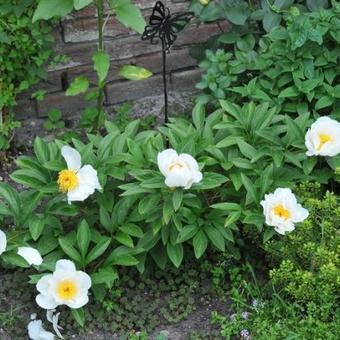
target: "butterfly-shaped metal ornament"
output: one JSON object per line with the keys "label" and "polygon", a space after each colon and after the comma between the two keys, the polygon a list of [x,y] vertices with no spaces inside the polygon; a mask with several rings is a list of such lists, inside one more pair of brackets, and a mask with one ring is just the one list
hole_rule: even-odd
{"label": "butterfly-shaped metal ornament", "polygon": [[165,7],[163,3],[159,1],[157,1],[153,9],[152,14],[149,21],[149,25],[147,25],[144,32],[142,36],[142,40],[149,40],[153,44],[157,44],[161,40],[164,48],[168,51],[175,41],[179,32],[182,31],[194,16],[194,13],[190,12],[179,14],[172,16],[169,9]]}
{"label": "butterfly-shaped metal ornament", "polygon": [[157,1],[153,9],[148,26],[147,25],[142,36],[142,40],[149,40],[153,44],[157,44],[161,39],[162,47],[163,75],[164,100],[165,104],[164,109],[164,121],[166,125],[168,122],[168,96],[167,89],[166,66],[166,52],[169,52],[171,47],[175,41],[179,32],[183,30],[193,17],[194,13],[190,12],[179,14],[172,16],[168,7],[167,9],[161,1]]}

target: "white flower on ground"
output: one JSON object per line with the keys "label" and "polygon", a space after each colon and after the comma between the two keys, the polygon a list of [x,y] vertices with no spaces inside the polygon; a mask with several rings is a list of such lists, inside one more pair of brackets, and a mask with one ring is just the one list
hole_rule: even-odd
{"label": "white flower on ground", "polygon": [[37,340],[54,340],[55,338],[54,334],[45,330],[42,325],[42,321],[40,320],[34,320],[30,322],[27,327],[28,329],[28,334],[30,339]]}
{"label": "white flower on ground", "polygon": [[165,177],[165,183],[169,188],[182,187],[185,189],[189,189],[193,183],[199,183],[203,178],[202,174],[199,170],[199,167],[197,162],[191,155],[183,153],[178,155],[176,151],[172,149],[166,149],[158,154],[157,160],[159,169]]}
{"label": "white flower on ground", "polygon": [[58,325],[59,320],[60,312],[53,314],[57,311],[54,309],[50,310],[47,310],[46,315],[47,320],[53,325],[53,328],[55,332],[59,338],[64,339],[64,338],[59,331],[64,329],[62,327]]}
{"label": "white flower on ground", "polygon": [[35,265],[40,266],[43,261],[43,260],[38,250],[35,249],[30,247],[19,247],[17,253],[26,260],[28,264],[33,265]]}
{"label": "white flower on ground", "polygon": [[337,121],[328,117],[320,117],[314,122],[308,130],[305,137],[305,144],[307,149],[306,156],[330,156],[332,157],[338,155],[340,152],[340,123]]}
{"label": "white flower on ground", "polygon": [[5,233],[1,230],[0,231],[0,255],[4,252],[5,252],[7,245],[7,238]]}
{"label": "white flower on ground", "polygon": [[43,276],[38,282],[36,286],[40,294],[35,298],[37,303],[41,308],[48,309],[53,309],[60,305],[66,305],[71,308],[75,309],[80,308],[88,303],[88,291],[91,286],[91,277],[84,272],[77,271],[73,262],[69,260],[59,260],[56,264],[55,271],[51,274]]}
{"label": "white flower on ground", "polygon": [[274,227],[275,231],[283,235],[287,232],[293,231],[295,228],[295,223],[301,222],[307,218],[309,214],[307,210],[303,208],[300,204],[298,204],[295,196],[290,189],[286,188],[277,188],[274,193],[267,194],[261,202],[263,209],[266,224]]}
{"label": "white flower on ground", "polygon": [[60,171],[57,183],[61,192],[67,193],[68,202],[70,203],[73,201],[83,201],[86,199],[97,190],[102,190],[98,179],[97,172],[91,165],[85,165],[82,167],[81,161],[81,157],[78,151],[68,146],[62,146],[61,153],[67,164],[67,169]]}

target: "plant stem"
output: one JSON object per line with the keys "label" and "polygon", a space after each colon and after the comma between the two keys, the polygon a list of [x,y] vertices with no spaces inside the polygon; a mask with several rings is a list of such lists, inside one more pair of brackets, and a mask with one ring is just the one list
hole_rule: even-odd
{"label": "plant stem", "polygon": [[165,113],[164,121],[165,125],[168,123],[168,98],[167,87],[166,68],[166,48],[164,39],[160,39],[162,40],[162,48],[163,66],[163,77],[164,95]]}
{"label": "plant stem", "polygon": [[[98,37],[98,51],[100,52],[104,52],[104,36],[103,32],[104,26],[104,9],[103,0],[97,0],[96,3],[97,15]],[[95,128],[98,131],[100,127],[100,122],[103,110],[104,89],[105,83],[98,82],[98,87],[97,108],[97,120]]]}

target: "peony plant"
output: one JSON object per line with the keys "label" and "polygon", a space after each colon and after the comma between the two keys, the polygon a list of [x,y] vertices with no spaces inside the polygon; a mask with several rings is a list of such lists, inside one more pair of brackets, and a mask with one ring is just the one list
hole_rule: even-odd
{"label": "peony plant", "polygon": [[[154,263],[162,269],[171,264],[178,267],[189,257],[201,258],[210,246],[220,251],[238,252],[236,245],[242,244],[243,226],[247,226],[262,234],[265,242],[278,233],[278,238],[294,229],[297,223],[307,218],[308,213],[297,201],[291,190],[297,183],[310,180],[326,183],[335,177],[329,166],[337,157],[328,157],[318,164],[316,157],[306,155],[305,137],[313,121],[308,112],[294,119],[286,115],[278,114],[275,107],[271,108],[268,103],[257,105],[251,102],[240,106],[221,100],[221,108],[207,116],[203,106],[196,106],[191,119],[183,118],[172,118],[169,124],[154,130],[140,131],[138,120],[132,122],[122,131],[113,123],[105,121],[105,136],[89,133],[86,140],[73,139],[68,144],[58,139],[48,143],[39,138],[34,141],[34,156],[20,156],[17,161],[18,168],[10,177],[25,188],[20,193],[8,185],[0,182],[0,196],[3,203],[0,207],[1,222],[12,222],[16,226],[0,234],[1,259],[5,264],[26,267],[33,263],[41,273],[52,270],[53,274],[32,274],[30,282],[36,284],[39,294],[36,301],[43,308],[52,309],[62,304],[69,305],[79,323],[84,323],[84,314],[80,309],[87,303],[89,289],[96,300],[101,300],[117,278],[116,266],[134,266],[141,272]],[[62,263],[68,263],[64,270],[59,270]]]}

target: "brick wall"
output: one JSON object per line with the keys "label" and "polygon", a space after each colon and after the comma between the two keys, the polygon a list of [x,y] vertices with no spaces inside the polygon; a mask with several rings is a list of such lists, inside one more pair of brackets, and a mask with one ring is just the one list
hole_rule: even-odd
{"label": "brick wall", "polygon": [[[86,105],[82,95],[74,97],[65,97],[64,92],[68,85],[76,76],[83,75],[87,76],[94,85],[96,78],[91,58],[97,47],[96,12],[94,7],[90,6],[83,10],[72,14],[62,20],[59,27],[55,29],[55,48],[58,53],[69,56],[68,63],[49,69],[47,80],[34,88],[36,89],[44,89],[47,93],[44,100],[38,102],[30,98],[30,93],[23,94],[18,100],[17,117],[22,118],[33,117],[40,118],[45,117],[50,108],[60,108],[65,115],[76,116]],[[109,112],[111,106],[129,100],[136,100],[150,96],[160,95],[162,91],[161,65],[161,46],[152,44],[141,40],[140,35],[135,33],[121,25],[114,17],[110,17],[105,29],[105,48],[111,57],[111,63],[105,95],[105,104]],[[198,26],[193,24],[187,27],[184,32],[180,33],[176,42],[168,56],[168,71],[169,91],[186,92],[194,91],[196,83],[200,76],[195,61],[189,55],[189,49],[192,45],[206,41],[211,36],[219,31],[217,24],[213,23]],[[128,81],[121,78],[118,73],[121,66],[126,64],[134,64],[145,67],[153,72],[153,77],[143,81]],[[167,0],[166,4],[173,13],[186,11],[188,7],[188,1],[178,0]],[[155,1],[151,0],[135,0],[136,4],[141,8],[144,16],[147,20]],[[229,29],[224,23],[224,30]]]}

